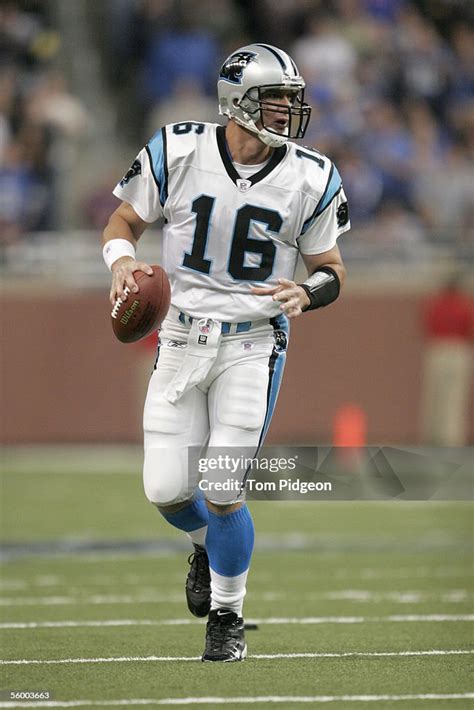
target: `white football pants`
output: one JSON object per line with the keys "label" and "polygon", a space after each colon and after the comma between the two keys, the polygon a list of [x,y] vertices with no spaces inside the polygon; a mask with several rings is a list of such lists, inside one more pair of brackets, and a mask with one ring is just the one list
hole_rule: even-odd
{"label": "white football pants", "polygon": [[[178,322],[174,308],[173,315],[165,320],[160,335],[159,357],[150,381],[144,409],[144,487],[147,498],[155,504],[165,507],[191,498],[199,481],[198,468],[188,466],[188,447],[248,447],[256,451],[268,427],[278,392],[286,353],[284,347],[274,351],[274,329],[280,326],[259,322],[256,326],[245,332],[222,335],[218,351],[210,370],[204,380],[187,391],[172,405],[163,394],[181,366],[186,353],[190,327]],[[230,493],[225,505],[240,500],[238,493]],[[205,494],[212,502],[212,494]],[[223,503],[221,498],[213,502]]]}

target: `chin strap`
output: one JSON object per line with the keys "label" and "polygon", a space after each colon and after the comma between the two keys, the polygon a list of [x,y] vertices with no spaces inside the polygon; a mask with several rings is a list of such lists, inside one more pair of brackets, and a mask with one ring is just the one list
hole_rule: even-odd
{"label": "chin strap", "polygon": [[245,128],[256,134],[261,141],[266,145],[270,147],[277,148],[283,146],[288,140],[288,136],[282,136],[272,133],[265,129],[259,129],[249,114],[245,114],[248,116],[248,124],[240,119],[233,116],[232,119]]}
{"label": "chin strap", "polygon": [[288,138],[284,136],[279,136],[269,133],[266,129],[262,129],[256,132],[261,141],[266,145],[276,148],[283,146],[288,140]]}

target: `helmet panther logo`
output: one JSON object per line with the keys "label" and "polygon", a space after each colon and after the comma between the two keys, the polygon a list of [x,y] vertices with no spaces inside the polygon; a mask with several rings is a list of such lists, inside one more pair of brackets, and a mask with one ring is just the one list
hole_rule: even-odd
{"label": "helmet panther logo", "polygon": [[233,83],[240,84],[242,83],[242,71],[257,55],[251,52],[238,52],[230,56],[221,69],[219,78],[224,79]]}

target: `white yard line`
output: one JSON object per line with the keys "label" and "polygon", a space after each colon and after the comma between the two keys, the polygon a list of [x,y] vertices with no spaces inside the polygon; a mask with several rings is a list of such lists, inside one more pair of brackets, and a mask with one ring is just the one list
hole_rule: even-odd
{"label": "white yard line", "polygon": [[471,571],[465,567],[448,566],[432,567],[428,565],[414,568],[408,567],[402,567],[394,569],[380,569],[371,567],[352,570],[341,569],[336,572],[335,577],[339,579],[356,579],[358,578],[367,580],[382,579],[434,579],[448,579],[454,577],[468,577],[472,576]]}
{"label": "white yard line", "polygon": [[[138,604],[145,603],[181,603],[184,598],[184,592],[169,593],[165,594],[157,593],[153,587],[143,588],[140,594],[94,594],[81,597],[69,595],[26,596],[0,597],[0,606],[6,607],[76,605]],[[343,589],[320,592],[312,592],[298,596],[299,601],[307,601],[320,600],[353,602],[357,603],[380,602],[390,602],[404,604],[417,604],[429,601],[439,601],[453,603],[460,603],[470,598],[470,592],[465,589],[448,589],[437,593],[415,590],[380,592],[363,589]],[[273,602],[277,600],[294,599],[294,595],[278,592],[264,592],[260,594],[252,594],[252,600],[267,602]]]}
{"label": "white yard line", "polygon": [[[465,578],[474,576],[467,567],[427,567],[389,569],[365,568],[352,570],[340,569],[334,572],[333,579],[354,579],[372,580],[395,579],[402,580],[425,579],[445,579],[461,577]],[[50,574],[38,576],[28,581],[18,578],[0,579],[0,590],[7,590],[32,589],[36,587],[67,587],[71,585],[63,575]],[[93,574],[87,576],[87,584],[108,587],[115,585],[126,586],[142,585],[144,581],[144,576],[137,574]],[[255,571],[252,576],[254,583],[270,583],[273,575]],[[168,582],[180,584],[182,580],[182,574],[174,574],[167,577]],[[297,575],[293,574],[293,579],[308,579],[306,574]]]}
{"label": "white yard line", "polygon": [[[86,586],[100,588],[105,587],[109,589],[116,586],[121,588],[125,586],[135,587],[140,586],[152,587],[156,590],[157,584],[150,574],[146,575],[131,574],[129,575],[89,574],[80,581],[85,582]],[[35,588],[49,588],[53,589],[58,587],[62,589],[66,588],[70,588],[72,584],[70,579],[68,580],[65,575],[42,575],[27,582],[21,579],[7,579],[0,580],[0,591],[27,589],[34,593]],[[181,585],[183,577],[182,573],[168,574],[166,588],[169,588],[170,584],[175,585]],[[270,579],[264,581],[269,583]],[[157,581],[161,584],[161,580]]]}
{"label": "white yard line", "polygon": [[70,605],[97,605],[120,604],[161,603],[182,603],[184,599],[184,591],[180,594],[165,594],[147,593],[135,595],[125,594],[113,594],[105,595],[99,594],[81,597],[62,595],[55,595],[40,597],[8,597],[0,598],[0,606],[8,607],[11,606],[47,606]]}
{"label": "white yard line", "polygon": [[[294,617],[284,617],[250,618],[246,619],[247,623],[266,625],[286,625],[353,624],[376,623],[461,622],[474,621],[474,614],[459,615],[441,614],[429,614],[425,615],[393,615],[377,617],[351,616]],[[123,619],[78,621],[72,620],[36,622],[10,622],[0,623],[0,629],[28,629],[61,628],[106,627],[159,626],[176,626],[203,625],[205,621],[200,621],[196,619],[179,618],[166,620],[146,619]]]}
{"label": "white yard line", "polygon": [[[309,658],[331,658],[406,657],[444,656],[465,655],[474,655],[474,650],[443,649],[434,649],[421,651],[375,652],[315,653],[304,652],[298,653],[254,654],[249,656],[250,659],[258,660]],[[16,659],[0,660],[0,665],[43,665],[76,664],[115,663],[132,662],[165,662],[188,661],[201,661],[201,656],[188,657],[184,656],[138,656],[136,657],[107,657],[85,658],[46,659]]]}
{"label": "white yard line", "polygon": [[[371,602],[383,602],[388,601],[405,604],[410,603],[422,603],[429,600],[438,599],[442,601],[455,602],[465,601],[469,596],[469,592],[464,589],[452,589],[434,593],[425,591],[415,590],[380,592],[365,589],[346,589],[322,593],[322,598],[332,601]],[[313,598],[319,598],[319,593],[315,593]],[[311,598],[311,594],[308,594],[308,598]]]}
{"label": "white yard line", "polygon": [[424,694],[380,695],[302,696],[269,696],[203,697],[170,698],[164,699],[128,699],[106,700],[82,700],[62,701],[22,702],[9,701],[0,703],[0,708],[29,708],[33,707],[64,708],[87,706],[115,707],[128,706],[159,705],[163,706],[198,705],[244,704],[263,703],[320,703],[343,702],[365,702],[429,700],[451,700],[470,699],[474,698],[474,693],[449,693],[443,694],[428,693]]}
{"label": "white yard line", "polygon": [[[115,550],[102,550],[98,552],[83,550],[79,553],[64,550],[42,555],[43,559],[53,559],[68,563],[77,561],[76,554],[80,557],[80,564],[103,564],[108,563],[113,565],[122,564],[128,564],[131,560],[137,562],[137,556],[146,561],[152,558],[155,562],[157,556],[166,557],[189,554],[189,550],[182,545],[176,545],[171,538],[167,538],[162,546],[154,546],[155,539],[146,540],[146,549],[133,551]],[[296,550],[306,550],[315,554],[323,554],[328,548],[331,553],[340,551],[335,545],[323,547],[321,542],[318,538],[309,536],[297,542],[276,533],[271,536],[271,542],[260,543],[256,540],[256,549],[264,553],[271,552],[286,552],[290,553]],[[380,548],[373,545],[371,540],[367,540],[364,549],[370,552],[380,553]],[[453,576],[468,577],[473,577],[469,570]],[[389,575],[379,577],[390,579],[397,578],[397,575]],[[426,550],[426,552],[437,552],[439,548],[434,547]],[[457,550],[455,542],[448,551]],[[395,544],[385,548],[392,550],[396,548]],[[320,550],[315,549],[320,545]],[[409,579],[414,579],[412,574]]]}

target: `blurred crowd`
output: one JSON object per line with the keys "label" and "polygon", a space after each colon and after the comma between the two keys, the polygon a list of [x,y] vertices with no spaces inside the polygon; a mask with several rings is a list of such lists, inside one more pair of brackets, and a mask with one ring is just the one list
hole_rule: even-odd
{"label": "blurred crowd", "polygon": [[0,7],[0,245],[9,244],[26,234],[58,228],[58,168],[62,160],[60,145],[67,149],[68,138],[85,132],[89,119],[80,99],[69,92],[65,75],[60,66],[59,56],[61,37],[48,14],[48,4],[40,1],[18,2],[5,0]]}
{"label": "blurred crowd", "polygon": [[[313,107],[313,117],[304,142],[329,155],[339,167],[350,203],[352,223],[363,243],[379,245],[388,252],[414,254],[421,243],[468,245],[473,233],[474,75],[474,32],[468,3],[456,0],[222,0],[102,0],[90,19],[96,24],[91,31],[117,117],[117,138],[137,150],[163,123],[186,119],[219,121],[214,84],[221,62],[234,48],[256,40],[281,46],[292,55],[307,83],[306,99]],[[3,2],[0,11],[0,227],[5,241],[27,232],[56,228],[55,206],[57,143],[54,137],[87,134],[91,120],[80,99],[69,91],[59,63],[61,36],[45,9],[48,2]],[[83,225],[99,229],[110,204],[107,194],[111,186],[102,182],[81,197]]]}

